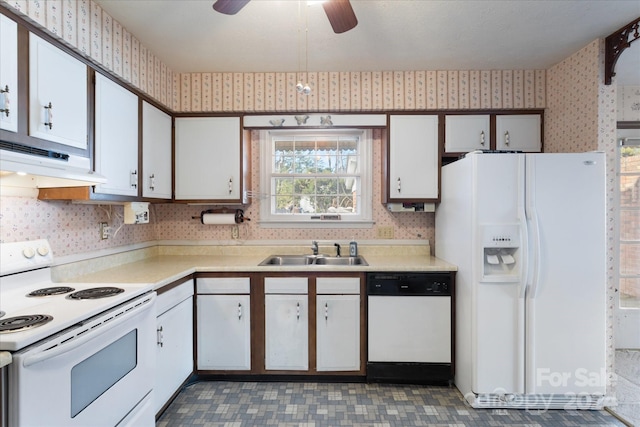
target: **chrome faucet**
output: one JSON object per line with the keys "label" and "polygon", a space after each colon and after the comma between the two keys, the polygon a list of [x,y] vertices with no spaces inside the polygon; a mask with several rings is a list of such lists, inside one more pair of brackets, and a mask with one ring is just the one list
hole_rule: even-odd
{"label": "chrome faucet", "polygon": [[318,242],[314,240],[313,242],[312,240],[312,244],[311,248],[313,252],[313,255],[316,256],[318,255]]}
{"label": "chrome faucet", "polygon": [[336,248],[336,257],[341,257],[341,245],[337,243],[334,243],[334,245]]}

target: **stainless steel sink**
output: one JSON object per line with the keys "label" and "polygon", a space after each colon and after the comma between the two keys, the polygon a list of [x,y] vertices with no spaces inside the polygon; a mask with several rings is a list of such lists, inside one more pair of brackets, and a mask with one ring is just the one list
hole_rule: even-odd
{"label": "stainless steel sink", "polygon": [[362,265],[369,265],[360,255],[356,257],[319,257],[315,259],[315,264],[318,265],[349,266]]}
{"label": "stainless steel sink", "polygon": [[320,255],[316,256],[312,255],[273,255],[268,257],[259,264],[259,266],[287,266],[320,265],[343,266],[368,266],[368,264],[362,256],[352,257],[336,257]]}
{"label": "stainless steel sink", "polygon": [[285,266],[300,265],[309,265],[314,263],[315,257],[311,255],[274,255],[267,258],[259,264],[260,266],[271,265]]}

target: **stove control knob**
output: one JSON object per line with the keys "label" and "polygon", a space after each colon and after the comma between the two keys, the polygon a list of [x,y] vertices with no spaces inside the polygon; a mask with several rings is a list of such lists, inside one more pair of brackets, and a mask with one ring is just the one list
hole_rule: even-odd
{"label": "stove control knob", "polygon": [[49,248],[46,246],[41,246],[37,249],[37,253],[41,256],[47,256],[49,253]]}
{"label": "stove control knob", "polygon": [[32,258],[35,256],[35,252],[33,248],[29,247],[25,248],[24,248],[22,252],[25,258],[31,259]]}

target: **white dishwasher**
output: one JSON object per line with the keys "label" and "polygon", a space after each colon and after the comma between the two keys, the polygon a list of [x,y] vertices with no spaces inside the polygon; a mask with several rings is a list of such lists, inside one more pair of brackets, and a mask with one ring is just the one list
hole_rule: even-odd
{"label": "white dishwasher", "polygon": [[385,382],[427,384],[451,383],[454,375],[452,330],[453,322],[452,313],[453,273],[440,273],[417,272],[413,273],[367,273],[368,307],[368,347],[367,380],[371,382]]}

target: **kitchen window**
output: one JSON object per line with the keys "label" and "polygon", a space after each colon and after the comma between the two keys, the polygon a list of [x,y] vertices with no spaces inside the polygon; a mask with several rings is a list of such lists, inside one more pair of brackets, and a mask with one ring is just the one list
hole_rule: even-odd
{"label": "kitchen window", "polygon": [[619,200],[620,212],[619,249],[620,257],[619,274],[620,308],[640,308],[640,137],[628,137],[620,139],[619,154]]}
{"label": "kitchen window", "polygon": [[261,191],[260,224],[269,227],[339,228],[372,227],[372,173],[371,169],[372,144],[371,131],[358,129],[332,129],[328,130],[273,130],[261,132]]}

